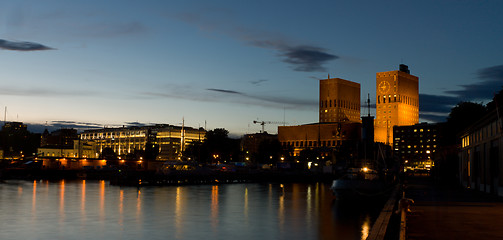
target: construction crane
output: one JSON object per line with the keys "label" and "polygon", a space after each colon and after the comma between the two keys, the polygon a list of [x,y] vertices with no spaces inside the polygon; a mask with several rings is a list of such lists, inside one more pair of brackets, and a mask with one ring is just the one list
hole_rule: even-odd
{"label": "construction crane", "polygon": [[264,133],[265,132],[264,129],[265,124],[283,124],[283,125],[287,123],[283,122],[269,121],[260,121],[254,120],[253,123],[256,124],[260,124],[262,127],[262,131],[260,132]]}

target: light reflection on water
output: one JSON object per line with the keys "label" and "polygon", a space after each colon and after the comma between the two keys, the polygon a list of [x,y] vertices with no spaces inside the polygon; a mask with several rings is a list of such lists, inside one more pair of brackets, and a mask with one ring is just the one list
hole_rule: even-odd
{"label": "light reflection on water", "polygon": [[352,204],[334,201],[327,184],[244,184],[144,187],[140,188],[111,186],[105,181],[83,181],[41,181],[8,181],[0,185],[0,239],[173,239],[260,239],[365,239],[379,211],[374,207],[370,207],[365,204]]}

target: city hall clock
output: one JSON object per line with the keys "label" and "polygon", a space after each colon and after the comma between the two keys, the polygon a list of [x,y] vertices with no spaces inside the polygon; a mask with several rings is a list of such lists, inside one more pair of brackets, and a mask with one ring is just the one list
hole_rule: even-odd
{"label": "city hall clock", "polygon": [[380,93],[384,94],[388,92],[390,88],[390,84],[386,81],[381,81],[378,86],[378,91],[379,89]]}

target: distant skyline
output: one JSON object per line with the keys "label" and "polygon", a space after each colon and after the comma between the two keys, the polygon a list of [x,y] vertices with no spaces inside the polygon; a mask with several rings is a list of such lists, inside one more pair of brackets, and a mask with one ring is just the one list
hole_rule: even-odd
{"label": "distant skyline", "polygon": [[[181,125],[183,118],[189,127],[226,128],[234,136],[261,131],[261,126],[252,121],[284,121],[291,125],[318,122],[319,80],[329,76],[361,83],[361,102],[364,106],[368,93],[375,106],[375,76],[377,72],[397,70],[400,63],[408,65],[412,75],[419,76],[420,122],[444,121],[451,108],[460,101],[488,102],[503,86],[503,1],[496,1],[334,1],[172,1],[49,1],[7,0],[0,3],[0,56],[2,63],[0,74],[0,103],[3,121],[3,109],[8,106],[7,121],[20,121],[30,125],[44,126],[93,127],[154,124],[159,123]],[[277,133],[277,125],[265,125],[265,131]],[[362,107],[361,114],[366,115],[367,109]]]}

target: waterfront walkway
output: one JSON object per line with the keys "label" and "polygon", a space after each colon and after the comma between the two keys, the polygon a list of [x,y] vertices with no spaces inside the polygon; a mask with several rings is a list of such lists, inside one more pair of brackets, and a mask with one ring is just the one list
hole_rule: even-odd
{"label": "waterfront walkway", "polygon": [[497,197],[475,191],[454,186],[443,185],[428,177],[416,177],[407,179],[405,191],[405,197],[415,200],[411,208],[411,212],[407,214],[407,239],[411,240],[422,239],[478,239],[503,239],[503,230],[501,223],[503,216],[503,203],[502,199]]}

